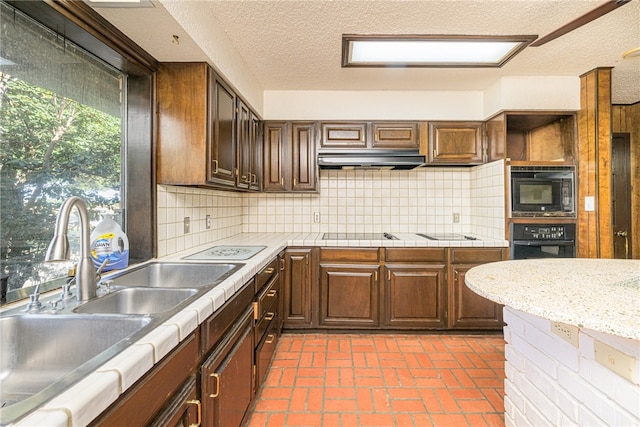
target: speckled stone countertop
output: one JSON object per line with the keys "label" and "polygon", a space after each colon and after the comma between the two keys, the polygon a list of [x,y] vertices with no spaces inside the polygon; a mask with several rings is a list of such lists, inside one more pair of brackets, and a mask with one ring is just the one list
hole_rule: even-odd
{"label": "speckled stone countertop", "polygon": [[509,307],[553,321],[561,322],[630,339],[640,340],[640,260],[588,259],[568,259],[538,259],[505,261],[486,264],[472,268],[465,274],[465,282],[470,289],[482,296]]}

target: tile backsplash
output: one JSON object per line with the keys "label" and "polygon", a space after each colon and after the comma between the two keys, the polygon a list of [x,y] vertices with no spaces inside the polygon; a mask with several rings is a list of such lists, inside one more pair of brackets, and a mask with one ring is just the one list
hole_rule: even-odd
{"label": "tile backsplash", "polygon": [[[458,232],[473,233],[496,239],[504,239],[504,161],[500,161],[471,168],[424,168],[412,171],[334,170],[320,170],[319,194],[237,193],[195,188],[158,185],[158,256],[167,255],[243,232],[446,232]],[[184,235],[184,217],[190,217],[191,232]],[[211,215],[211,229],[205,229],[206,215]],[[459,213],[459,223],[454,223],[453,213]],[[313,222],[318,214],[320,222]]]}

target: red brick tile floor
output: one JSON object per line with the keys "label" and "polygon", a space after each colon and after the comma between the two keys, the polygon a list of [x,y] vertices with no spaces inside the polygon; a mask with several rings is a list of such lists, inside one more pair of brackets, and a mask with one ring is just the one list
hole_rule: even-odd
{"label": "red brick tile floor", "polygon": [[247,423],[246,427],[329,427],[410,426],[417,427],[440,426],[504,426],[504,341],[501,335],[418,335],[314,334],[282,334],[271,366]]}

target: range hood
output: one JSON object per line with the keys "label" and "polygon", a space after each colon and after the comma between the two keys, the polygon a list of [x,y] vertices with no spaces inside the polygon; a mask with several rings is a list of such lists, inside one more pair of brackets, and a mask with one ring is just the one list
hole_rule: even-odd
{"label": "range hood", "polygon": [[380,150],[368,149],[370,150],[349,150],[326,152],[320,152],[318,155],[318,166],[322,169],[353,169],[402,170],[410,170],[425,164],[425,156],[416,151]]}

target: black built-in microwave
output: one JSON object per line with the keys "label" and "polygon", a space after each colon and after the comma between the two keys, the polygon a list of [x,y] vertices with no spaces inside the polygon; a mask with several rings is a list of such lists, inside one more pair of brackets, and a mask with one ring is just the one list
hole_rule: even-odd
{"label": "black built-in microwave", "polygon": [[511,203],[511,217],[575,217],[574,195],[575,189],[574,185],[575,171],[575,166],[510,166]]}

